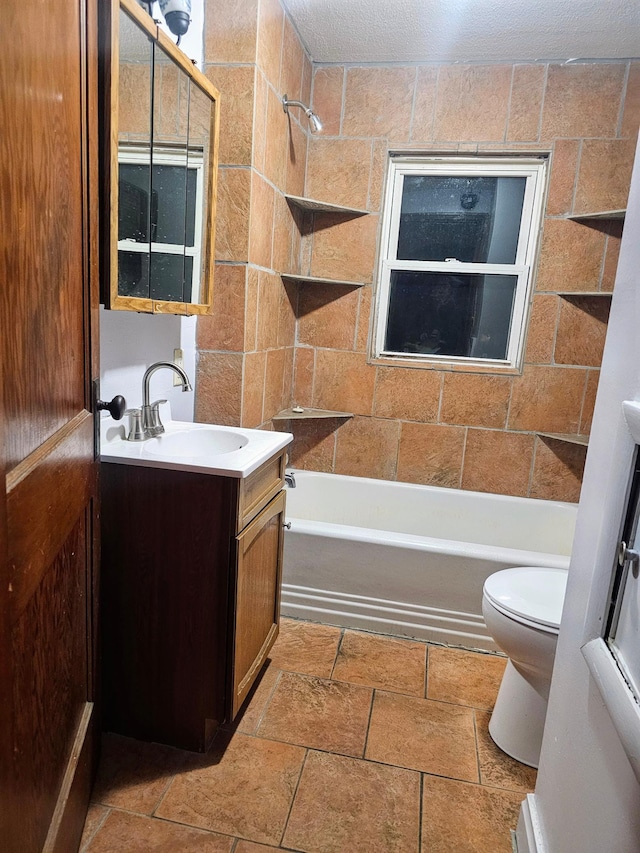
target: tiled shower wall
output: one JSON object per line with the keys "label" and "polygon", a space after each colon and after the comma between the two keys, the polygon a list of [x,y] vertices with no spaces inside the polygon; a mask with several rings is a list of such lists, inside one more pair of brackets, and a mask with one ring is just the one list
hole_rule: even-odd
{"label": "tiled shower wall", "polygon": [[[561,298],[558,291],[609,291],[613,286],[621,226],[607,221],[591,227],[564,219],[566,213],[619,208],[625,205],[640,114],[640,63],[515,64],[511,65],[312,66],[276,0],[236,0],[206,7],[206,73],[223,94],[214,316],[198,320],[199,357],[197,419],[269,428],[272,415],[294,403],[355,413],[353,419],[293,422],[292,464],[302,468],[545,498],[577,500],[584,461],[585,448],[537,437],[536,432],[589,433],[610,300],[603,296]],[[403,149],[464,151],[551,151],[550,181],[523,374],[511,375],[373,364],[367,356],[372,287],[387,151]],[[313,229],[293,218],[282,192],[368,209],[369,216],[353,219],[317,215]],[[285,117],[278,98],[285,93],[313,104],[325,124],[322,134],[310,136],[298,110]],[[308,285],[284,286],[278,274],[284,271],[365,282],[362,288]]]}
{"label": "tiled shower wall", "polygon": [[[355,412],[351,421],[294,423],[293,465],[317,470],[544,498],[578,500],[585,448],[536,436],[536,432],[589,433],[610,300],[601,296],[563,299],[558,291],[610,291],[613,287],[621,225],[610,221],[591,227],[564,219],[565,214],[625,207],[640,112],[640,65],[591,63],[570,65],[315,67],[312,102],[325,122],[326,132],[309,140],[305,195],[372,211],[369,216],[347,221],[324,219],[304,241],[301,272],[316,276],[365,281],[363,289],[300,286],[293,400],[300,405]],[[400,367],[372,363],[367,352],[379,216],[388,150],[406,149],[464,151],[551,151],[552,167],[523,375]]]}

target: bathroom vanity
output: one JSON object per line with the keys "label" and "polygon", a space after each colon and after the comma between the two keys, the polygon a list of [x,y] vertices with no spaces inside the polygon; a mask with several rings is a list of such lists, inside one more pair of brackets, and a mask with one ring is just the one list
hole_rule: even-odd
{"label": "bathroom vanity", "polygon": [[170,423],[164,436],[134,445],[120,437],[102,444],[102,613],[103,709],[105,730],[196,751],[205,751],[220,723],[233,721],[260,671],[278,632],[285,503],[284,478],[285,448],[291,439],[290,434],[217,427],[213,440],[226,449],[208,448],[211,430],[203,425]]}

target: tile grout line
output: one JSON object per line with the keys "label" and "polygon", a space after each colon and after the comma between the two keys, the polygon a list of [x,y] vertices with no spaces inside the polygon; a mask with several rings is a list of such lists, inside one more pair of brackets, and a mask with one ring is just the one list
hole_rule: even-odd
{"label": "tile grout line", "polygon": [[476,750],[476,762],[478,773],[478,784],[483,785],[483,780],[481,764],[480,758],[479,743],[478,732],[477,709],[474,708],[473,713],[474,735],[475,744]]}
{"label": "tile grout line", "polygon": [[366,753],[368,744],[368,740],[370,732],[371,721],[373,713],[373,707],[375,699],[376,690],[374,687],[371,691],[371,699],[367,724],[363,749],[362,759],[366,761]]}
{"label": "tile grout line", "polygon": [[336,648],[336,652],[334,658],[333,664],[330,671],[329,680],[334,680],[334,676],[335,668],[340,652],[345,633],[344,627],[340,632],[340,638],[338,644]]}
{"label": "tile grout line", "polygon": [[305,754],[302,763],[289,808],[284,824],[278,845],[278,847],[282,847],[288,825],[300,785],[301,779],[304,772],[308,757],[310,752],[310,748],[305,748]]}
{"label": "tile grout line", "polygon": [[85,851],[88,851],[93,841],[104,824],[112,811],[112,807],[108,806],[103,806],[106,808],[106,812],[99,821],[94,831],[90,836],[85,843],[80,849],[79,853],[85,853]]}

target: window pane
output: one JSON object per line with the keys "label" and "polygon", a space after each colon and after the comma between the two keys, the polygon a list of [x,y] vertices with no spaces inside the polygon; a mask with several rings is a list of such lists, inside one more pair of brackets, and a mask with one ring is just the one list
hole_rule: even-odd
{"label": "window pane", "polygon": [[121,250],[118,253],[118,293],[123,296],[131,296],[145,298],[149,298],[149,276],[150,254],[146,252],[129,252]]}
{"label": "window pane", "polygon": [[421,176],[406,175],[404,179],[397,251],[397,260],[429,260],[440,261],[451,258],[470,263],[515,264],[526,181],[526,177],[481,177]]}
{"label": "window pane", "polygon": [[391,274],[387,329],[384,348],[386,352],[431,354],[462,357],[496,359],[506,359],[513,306],[518,276],[508,275],[455,274],[396,271]]}
{"label": "window pane", "polygon": [[195,216],[196,171],[185,166],[156,165],[153,168],[152,230],[153,242],[194,246]]}
{"label": "window pane", "polygon": [[167,254],[154,252],[151,257],[151,299],[162,300],[177,302],[191,302],[191,297],[193,266],[193,257],[177,254]]}

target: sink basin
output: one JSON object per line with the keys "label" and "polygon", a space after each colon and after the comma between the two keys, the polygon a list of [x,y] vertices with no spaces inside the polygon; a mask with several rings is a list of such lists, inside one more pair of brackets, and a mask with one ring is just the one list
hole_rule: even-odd
{"label": "sink basin", "polygon": [[248,444],[248,438],[238,432],[207,427],[207,428],[178,431],[160,435],[145,442],[144,447],[144,452],[155,456],[174,457],[179,458],[216,456],[239,450]]}

